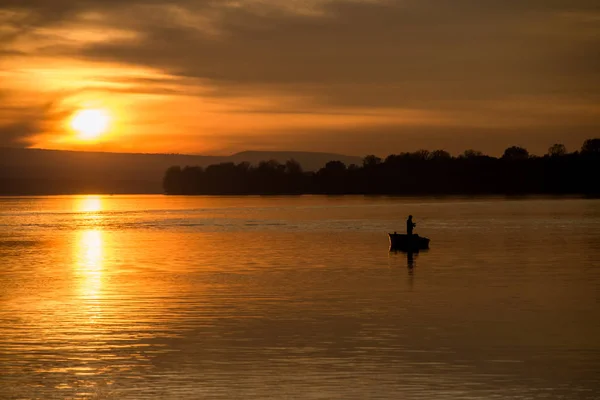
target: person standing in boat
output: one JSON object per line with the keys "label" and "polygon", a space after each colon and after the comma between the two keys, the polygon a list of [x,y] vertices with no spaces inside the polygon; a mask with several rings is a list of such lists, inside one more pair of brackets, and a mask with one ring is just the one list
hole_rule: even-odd
{"label": "person standing in boat", "polygon": [[408,236],[412,236],[414,227],[416,227],[416,223],[413,222],[412,217],[413,219],[412,215],[409,215],[407,220],[406,222],[407,230],[407,234]]}

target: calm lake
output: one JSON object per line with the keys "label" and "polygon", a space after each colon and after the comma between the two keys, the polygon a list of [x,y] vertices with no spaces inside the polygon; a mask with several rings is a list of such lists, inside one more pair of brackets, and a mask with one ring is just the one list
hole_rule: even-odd
{"label": "calm lake", "polygon": [[[201,398],[246,399],[598,399],[600,395],[600,200],[563,199],[328,197],[321,196],[267,197],[68,196],[64,197],[0,198],[0,399],[197,399]],[[409,259],[405,253],[389,253],[387,232],[405,230],[406,215],[414,214],[417,233],[431,238],[431,249]]]}

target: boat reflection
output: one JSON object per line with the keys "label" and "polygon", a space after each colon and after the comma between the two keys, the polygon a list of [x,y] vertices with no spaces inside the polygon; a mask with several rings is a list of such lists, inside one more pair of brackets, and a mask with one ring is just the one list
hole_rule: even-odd
{"label": "boat reflection", "polygon": [[390,248],[389,253],[392,255],[405,255],[406,257],[406,265],[409,270],[409,271],[416,267],[417,264],[416,261],[420,253],[425,253],[429,250],[412,251],[398,250],[399,249]]}

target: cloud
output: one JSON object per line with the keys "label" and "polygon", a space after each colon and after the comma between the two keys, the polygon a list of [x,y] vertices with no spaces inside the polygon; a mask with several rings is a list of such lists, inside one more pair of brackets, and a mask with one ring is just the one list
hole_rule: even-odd
{"label": "cloud", "polygon": [[0,90],[0,103],[5,104],[0,109],[0,146],[15,147],[29,147],[35,143],[37,137],[45,135],[47,136],[56,135],[56,123],[63,120],[68,115],[72,112],[72,109],[62,106],[61,102],[64,96],[59,96],[55,95],[53,100],[43,99],[26,103],[16,103],[11,106],[9,102],[11,98],[15,97],[15,93],[5,90]]}
{"label": "cloud", "polygon": [[[444,2],[334,2],[323,5],[324,15],[293,14],[280,12],[262,13],[251,7],[211,9],[220,34],[216,37],[190,27],[168,13],[156,15],[156,8],[141,8],[140,22],[132,24],[140,35],[140,41],[94,43],[80,51],[78,56],[97,61],[107,61],[154,67],[174,75],[203,79],[218,90],[236,94],[234,89],[260,91],[276,88],[293,91],[337,105],[420,107],[444,107],[466,101],[536,95],[564,95],[599,99],[589,84],[599,80],[600,69],[595,68],[599,58],[591,48],[600,46],[600,29],[596,29],[596,35],[574,39],[572,34],[580,21],[561,21],[560,14],[568,10],[597,12],[588,1],[573,2],[563,9],[554,1],[543,7],[538,1],[524,2],[530,5],[504,6],[498,2],[477,3],[472,1]],[[129,15],[125,9],[113,16],[115,22],[124,24]],[[207,6],[193,7],[183,2],[191,14],[205,12]]]}
{"label": "cloud", "polygon": [[[4,51],[23,52],[25,42],[32,46],[31,56],[53,57],[158,70],[170,79],[146,79],[127,76],[117,83],[126,85],[106,88],[116,93],[135,93],[201,97],[217,103],[250,98],[296,98],[284,103],[268,102],[269,110],[259,101],[236,109],[257,113],[350,114],[394,109],[445,115],[447,131],[464,141],[492,129],[521,129],[535,139],[551,128],[570,132],[576,127],[600,127],[600,95],[595,88],[600,82],[600,41],[600,3],[590,0],[525,0],[521,2],[460,0],[450,2],[439,0],[370,1],[346,0],[281,1],[257,0],[224,1],[160,0],[88,0],[80,3],[67,0],[3,0],[5,15],[0,21],[10,28],[13,46]],[[120,34],[87,41],[66,39],[59,35],[48,44],[48,32],[83,32],[92,28]],[[399,122],[394,134],[379,136],[392,142],[397,135],[407,135],[418,141],[423,140],[409,135]],[[440,119],[422,119],[421,126],[439,128]],[[297,140],[302,143],[311,133],[297,132]],[[423,128],[424,135],[436,137],[431,130]]]}
{"label": "cloud", "polygon": [[15,147],[26,147],[32,143],[32,136],[40,132],[39,127],[36,122],[30,121],[19,121],[4,125],[0,125],[0,146]]}

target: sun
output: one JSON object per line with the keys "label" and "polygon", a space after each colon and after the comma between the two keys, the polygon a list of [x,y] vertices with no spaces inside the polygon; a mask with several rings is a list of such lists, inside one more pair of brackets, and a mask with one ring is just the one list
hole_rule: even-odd
{"label": "sun", "polygon": [[95,139],[107,131],[110,120],[109,114],[104,109],[85,109],[75,112],[71,121],[71,126],[75,131],[79,133],[79,137],[83,139]]}

